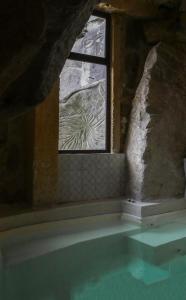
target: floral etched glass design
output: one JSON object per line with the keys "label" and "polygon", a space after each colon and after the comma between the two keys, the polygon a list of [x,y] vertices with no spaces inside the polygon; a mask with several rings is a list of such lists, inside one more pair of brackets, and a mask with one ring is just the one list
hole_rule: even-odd
{"label": "floral etched glass design", "polygon": [[104,18],[102,18],[95,16],[91,16],[79,37],[77,39],[72,49],[72,52],[103,57],[105,56],[105,34],[106,22]]}
{"label": "floral etched glass design", "polygon": [[98,64],[72,60],[68,59],[60,76],[60,91],[59,114],[59,150],[104,150],[106,147],[106,75],[106,66]]}

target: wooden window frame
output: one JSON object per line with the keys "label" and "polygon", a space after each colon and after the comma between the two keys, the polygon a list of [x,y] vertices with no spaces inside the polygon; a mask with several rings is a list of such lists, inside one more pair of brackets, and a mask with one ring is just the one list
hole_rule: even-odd
{"label": "wooden window frame", "polygon": [[106,23],[105,40],[105,57],[102,57],[90,55],[74,52],[71,51],[70,55],[69,55],[68,59],[73,60],[80,61],[102,65],[106,66],[106,132],[105,136],[106,140],[106,148],[102,150],[58,150],[58,153],[63,154],[68,154],[95,153],[110,153],[111,151],[111,69],[110,65],[111,61],[111,15],[104,12],[97,11],[93,11],[92,15],[97,17],[104,18]]}

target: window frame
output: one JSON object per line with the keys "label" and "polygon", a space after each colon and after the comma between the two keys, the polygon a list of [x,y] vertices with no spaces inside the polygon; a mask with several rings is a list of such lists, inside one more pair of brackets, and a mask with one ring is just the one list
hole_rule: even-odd
{"label": "window frame", "polygon": [[106,23],[105,28],[105,55],[106,56],[102,57],[97,56],[84,54],[71,51],[69,56],[68,59],[73,60],[80,61],[102,65],[106,66],[106,134],[105,132],[106,145],[105,149],[97,150],[58,150],[59,155],[60,154],[67,154],[100,153],[110,153],[111,151],[111,18],[110,14],[95,10],[97,11],[93,11],[92,16],[96,16],[102,18],[104,18]]}

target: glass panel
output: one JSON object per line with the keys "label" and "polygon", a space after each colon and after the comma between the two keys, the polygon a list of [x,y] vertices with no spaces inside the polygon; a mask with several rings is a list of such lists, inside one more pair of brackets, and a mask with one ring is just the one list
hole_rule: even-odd
{"label": "glass panel", "polygon": [[71,60],[67,60],[64,68],[60,76],[60,92],[59,115],[59,150],[105,150],[106,146],[106,70],[106,66],[90,63]]}
{"label": "glass panel", "polygon": [[105,57],[105,34],[106,22],[104,18],[102,18],[95,16],[91,16],[79,37],[77,39],[72,49],[72,52],[76,52],[78,53],[97,56],[101,57]]}

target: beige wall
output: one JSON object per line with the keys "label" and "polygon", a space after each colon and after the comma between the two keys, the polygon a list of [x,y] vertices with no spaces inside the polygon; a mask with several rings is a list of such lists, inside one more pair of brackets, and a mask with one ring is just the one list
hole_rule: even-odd
{"label": "beige wall", "polygon": [[46,100],[35,109],[35,113],[34,128],[35,133],[34,138],[33,165],[33,205],[54,204],[56,201],[57,184],[58,172],[58,155],[57,157],[58,149],[58,112],[59,90],[59,84],[57,81],[52,90]]}
{"label": "beige wall", "polygon": [[27,201],[31,202],[35,206],[48,205],[52,205],[56,202],[57,192],[58,164],[58,114],[59,84],[57,81],[56,83],[48,96],[44,102],[36,107],[34,110],[25,116],[25,149],[27,158],[25,164],[26,186],[26,195]]}

